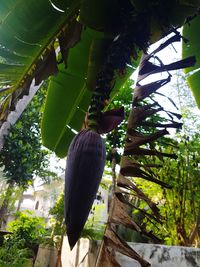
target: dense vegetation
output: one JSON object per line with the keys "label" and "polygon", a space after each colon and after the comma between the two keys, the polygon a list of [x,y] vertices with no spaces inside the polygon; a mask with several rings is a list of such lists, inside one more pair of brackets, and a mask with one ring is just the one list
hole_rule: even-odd
{"label": "dense vegetation", "polygon": [[[156,100],[155,95],[163,96],[159,89],[172,80],[171,70],[186,69],[187,78],[199,106],[199,38],[198,34],[199,26],[200,1],[186,0],[149,0],[101,1],[95,0],[73,1],[69,0],[39,1],[36,5],[34,0],[25,5],[22,1],[2,0],[0,33],[2,37],[0,47],[0,84],[0,127],[5,124],[11,110],[15,110],[17,101],[29,92],[31,81],[35,78],[35,85],[51,76],[42,121],[42,130],[43,144],[61,157],[65,157],[69,148],[65,180],[65,219],[68,238],[71,249],[75,245],[80,236],[95,197],[103,171],[105,160],[105,147],[100,135],[113,130],[123,119],[123,108],[115,109],[115,103],[128,107],[124,102],[115,100],[110,105],[110,100],[141,61],[126,128],[124,124],[107,136],[108,159],[112,170],[113,187],[112,192],[112,203],[97,265],[101,266],[104,261],[110,265],[118,265],[114,256],[113,250],[131,257],[145,267],[150,265],[123,241],[122,237],[127,241],[124,226],[138,232],[140,236],[154,241],[185,245],[199,244],[199,205],[195,203],[199,196],[198,178],[199,156],[197,152],[199,137],[197,130],[188,131],[186,126],[181,130],[180,114],[162,106],[162,101]],[[38,116],[42,102],[38,101],[28,114],[24,115],[24,122],[13,127],[6,139],[0,158],[7,184],[1,199],[0,220],[6,222],[6,215],[14,186],[21,187],[22,191],[32,184],[36,174],[46,179],[47,167],[46,154],[43,150],[38,132]],[[184,59],[168,64],[159,59],[158,53],[168,46],[183,40],[183,53]],[[163,37],[167,37],[159,47],[151,52],[148,46]],[[158,73],[165,73],[164,77],[149,82],[146,78]],[[120,174],[117,180],[116,167],[121,157]],[[181,87],[179,94],[179,102],[183,111],[182,96],[180,92],[184,92]],[[183,123],[187,124],[187,113],[185,109]],[[174,132],[173,137],[166,137],[172,128]],[[182,35],[177,29],[183,25],[184,29]],[[121,156],[121,143],[125,144],[123,154]],[[172,98],[166,98],[176,106]],[[34,109],[36,105],[36,115],[31,114]],[[60,223],[60,235],[64,231]],[[54,210],[55,221],[59,219]],[[76,137],[74,130],[80,131]],[[91,172],[90,162],[94,168]],[[189,220],[192,227],[188,229]],[[188,219],[192,211],[193,217]],[[21,131],[24,125],[26,130]],[[99,149],[96,154],[97,144]]]}

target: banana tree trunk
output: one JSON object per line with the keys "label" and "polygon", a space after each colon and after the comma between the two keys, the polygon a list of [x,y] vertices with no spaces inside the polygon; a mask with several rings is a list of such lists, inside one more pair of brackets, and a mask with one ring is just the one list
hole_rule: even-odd
{"label": "banana tree trunk", "polygon": [[[154,162],[146,164],[141,162],[149,162],[150,155],[159,159],[166,157],[176,159],[176,155],[163,153],[156,149],[155,142],[160,138],[168,134],[167,128],[181,128],[182,123],[176,121],[182,117],[178,114],[173,112],[165,111],[161,105],[153,99],[152,95],[159,89],[171,80],[171,75],[168,70],[174,70],[184,68],[188,66],[194,65],[195,61],[194,57],[187,58],[165,66],[155,54],[171,43],[168,41],[149,54],[143,54],[141,59],[139,72],[137,81],[133,96],[132,105],[128,120],[127,132],[124,150],[124,154],[121,159],[120,170],[109,214],[108,221],[104,236],[96,263],[95,267],[107,266],[112,267],[120,266],[113,255],[112,250],[117,251],[139,262],[142,267],[150,266],[150,264],[141,257],[123,240],[119,236],[116,231],[116,225],[123,225],[140,233],[158,244],[161,240],[152,234],[152,232],[147,230],[142,226],[133,220],[133,219],[126,211],[131,207],[137,209],[123,194],[127,195],[127,190],[133,193],[140,199],[147,203],[151,211],[151,215],[144,210],[138,209],[146,218],[152,220],[157,223],[161,223],[161,217],[158,209],[155,203],[144,194],[128,177],[138,177],[155,183],[165,188],[171,188],[171,186],[160,180],[154,170],[162,167]],[[151,82],[142,86],[140,82],[152,74],[166,72],[168,77],[160,80]],[[153,118],[159,111],[165,112],[169,119],[163,123],[154,122]],[[144,126],[148,129],[145,134],[139,130]],[[158,61],[158,65],[154,65],[151,60]],[[177,40],[176,36],[171,38],[172,41]],[[167,101],[173,102],[168,96]],[[145,158],[149,161],[140,161]],[[175,35],[180,34],[176,32]]]}
{"label": "banana tree trunk", "polygon": [[[105,232],[104,237],[101,243],[100,249],[98,254],[95,266],[96,267],[106,266],[111,267],[121,267],[115,259],[115,251],[117,251],[117,246],[121,247],[122,251],[123,249],[123,245],[125,244],[122,244],[120,238],[117,237],[119,236],[115,236],[116,229],[116,225],[112,223],[114,220],[114,213],[117,208],[118,210],[118,206],[116,200],[116,194],[119,188],[117,186],[117,179],[115,171],[116,164],[114,160],[113,158],[112,163],[112,169],[113,187],[111,203],[109,213],[107,225]],[[141,261],[143,265],[141,266],[148,266],[148,262],[144,260],[135,252],[129,247],[126,247],[126,254],[130,256],[131,255],[138,259],[138,261]],[[132,120],[132,116],[133,112],[130,112],[129,119],[128,118],[128,123],[129,125]],[[109,250],[109,239],[114,241],[112,245],[111,243],[111,247]],[[121,168],[121,163],[120,165],[120,170]],[[121,160],[122,164],[123,160]]]}

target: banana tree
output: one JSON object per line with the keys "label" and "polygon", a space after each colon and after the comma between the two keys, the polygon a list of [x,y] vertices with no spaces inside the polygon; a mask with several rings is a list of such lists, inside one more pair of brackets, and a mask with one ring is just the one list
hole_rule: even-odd
{"label": "banana tree", "polygon": [[[3,129],[11,111],[15,111],[17,102],[25,95],[29,93],[30,85],[33,79],[36,85],[50,76],[49,85],[42,122],[42,133],[44,145],[55,152],[59,157],[65,157],[69,149],[66,177],[66,218],[68,237],[72,248],[80,235],[81,230],[86,220],[102,174],[105,157],[105,150],[99,134],[111,131],[123,118],[123,109],[113,110],[107,110],[109,101],[138,66],[140,58],[143,52],[138,81],[134,94],[132,111],[129,120],[125,156],[146,155],[168,156],[174,158],[174,155],[163,155],[161,152],[145,148],[144,144],[149,143],[166,134],[168,127],[181,127],[180,123],[173,120],[174,116],[178,119],[178,114],[169,114],[171,122],[166,125],[152,125],[163,129],[149,136],[144,136],[133,128],[163,108],[157,103],[143,106],[143,100],[171,80],[170,75],[165,79],[142,86],[140,82],[146,77],[153,73],[166,72],[179,68],[186,68],[189,82],[199,107],[200,103],[198,84],[200,78],[199,71],[199,43],[197,31],[200,21],[199,15],[200,1],[190,0],[150,0],[127,0],[123,1],[111,0],[42,0],[26,2],[22,0],[2,0],[0,4],[0,85],[0,125]],[[131,162],[124,158],[121,164],[121,176],[118,184],[125,188],[134,188],[135,192],[149,203],[153,210],[155,217],[160,220],[156,206],[139,191],[125,176],[138,176],[158,183],[162,186],[169,186],[154,177],[151,171],[145,172],[137,161]],[[157,51],[147,54],[149,46],[161,38],[171,35],[159,50],[174,42],[183,40],[183,55],[189,57],[181,61],[167,65],[163,64],[156,55]],[[144,266],[148,264],[144,261],[120,240],[111,226],[105,236],[103,249],[106,259],[99,257],[100,261],[110,260],[110,266],[118,266],[114,258],[110,257],[111,253],[109,247],[118,248],[127,255],[134,257]],[[141,231],[140,227],[129,221],[128,225]],[[176,30],[184,24],[183,36]],[[122,200],[122,193],[120,193],[121,201],[117,203],[120,208]],[[158,60],[157,64],[152,63],[151,58]],[[123,221],[118,219],[109,226]],[[84,129],[74,138],[75,132]],[[97,145],[99,149],[98,154],[94,152]],[[141,166],[146,169],[150,166]],[[152,235],[144,231],[148,235]]]}
{"label": "banana tree", "polygon": [[[1,125],[5,122],[10,112],[15,110],[16,104],[24,95],[28,94],[31,82],[34,78],[36,85],[49,76],[55,74],[50,80],[49,88],[42,126],[44,144],[62,157],[66,155],[68,146],[74,134],[71,129],[80,130],[83,121],[91,98],[91,93],[95,88],[96,77],[106,58],[107,49],[124,28],[129,28],[130,35],[129,37],[135,46],[131,52],[125,52],[126,43],[130,40],[124,40],[123,48],[124,52],[123,57],[118,64],[117,69],[122,71],[119,76],[116,69],[114,73],[111,96],[117,91],[134,70],[138,63],[140,55],[139,50],[147,49],[149,45],[184,23],[187,17],[191,17],[198,9],[200,1],[166,1],[160,5],[160,1],[126,1],[120,4],[113,0],[100,2],[94,1],[69,1],[40,1],[35,4],[33,0],[26,4],[21,1],[1,1],[1,22],[0,30],[1,36],[0,40],[1,72],[0,78],[1,88],[0,92],[1,108]],[[198,70],[198,48],[199,44],[197,31],[199,23],[199,16],[187,23],[184,28],[184,36],[192,42],[183,43],[183,56],[196,55],[197,63],[193,68],[186,71]],[[199,101],[197,85],[198,81],[198,72],[194,71],[188,79],[199,106]],[[131,53],[131,64],[123,66],[125,58],[129,57],[128,53]]]}

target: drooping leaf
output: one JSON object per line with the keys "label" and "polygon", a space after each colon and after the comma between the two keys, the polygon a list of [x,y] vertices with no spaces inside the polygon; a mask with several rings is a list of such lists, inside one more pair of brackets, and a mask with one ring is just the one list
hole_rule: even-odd
{"label": "drooping leaf", "polygon": [[98,260],[96,267],[106,266],[109,267],[121,267],[121,266],[117,261],[115,258],[115,255],[112,250],[111,252],[110,249],[107,247],[103,246],[102,248],[102,252],[99,259]]}
{"label": "drooping leaf", "polygon": [[147,149],[133,146],[132,148],[131,144],[127,143],[125,148],[124,153],[125,156],[132,155],[154,155],[158,157],[158,158],[162,160],[163,157],[167,157],[175,159],[178,157],[174,154],[164,153],[154,149],[155,150],[151,149]]}
{"label": "drooping leaf", "polygon": [[[12,102],[11,106],[14,111],[16,104],[21,97],[28,92],[31,81],[36,75],[36,82],[37,84],[42,80],[46,78],[50,75],[56,72],[56,68],[55,54],[51,53],[48,56],[48,51],[54,52],[50,48],[54,42],[57,35],[73,16],[77,12],[79,5],[79,0],[74,1],[70,0],[65,1],[63,12],[55,8],[51,1],[46,1],[38,0],[37,3],[35,1],[31,0],[25,3],[22,1],[2,0],[0,4],[0,15],[1,19],[0,30],[0,55],[1,59],[0,68],[0,83],[7,85],[7,90],[4,91],[4,94],[14,93],[17,90],[21,92],[11,96]],[[4,105],[5,112],[1,116],[5,121],[9,112],[10,105]],[[63,1],[57,0],[57,5],[63,5]]]}
{"label": "drooping leaf", "polygon": [[106,230],[104,239],[107,246],[108,246],[123,254],[136,260],[140,263],[142,267],[148,267],[151,265],[145,260],[136,252],[124,241],[115,233],[111,227],[108,227]]}
{"label": "drooping leaf", "polygon": [[121,175],[120,174],[117,183],[119,187],[124,187],[124,188],[133,190],[136,194],[137,197],[144,200],[149,206],[150,207],[157,218],[160,218],[159,211],[159,210],[154,202],[147,196],[133,183],[128,179]]}
{"label": "drooping leaf", "polygon": [[56,54],[53,46],[48,50],[47,50],[44,56],[40,59],[39,60],[36,65],[35,78],[35,85],[39,85],[42,81],[46,79],[50,76],[56,74],[58,70],[57,65],[56,58]]}
{"label": "drooping leaf", "polygon": [[134,98],[134,100],[132,101],[136,102],[142,100],[151,94],[156,92],[156,90],[157,90],[161,87],[168,83],[171,79],[171,78],[169,75],[168,78],[167,78],[153,82],[149,83],[150,84],[140,85],[138,84],[135,89]]}
{"label": "drooping leaf", "polygon": [[[137,210],[147,218],[150,220],[153,220],[159,223],[162,223],[161,219],[161,215],[159,213],[157,214],[152,214],[146,211],[144,210],[146,209],[141,209],[141,208],[133,204],[133,201],[128,201],[126,195],[126,191],[120,190],[122,189],[117,188],[116,193],[116,195],[121,202],[127,205],[132,208],[132,209]],[[159,242],[157,237],[154,238]],[[144,228],[143,231],[144,233]]]}
{"label": "drooping leaf", "polygon": [[126,206],[128,206],[122,202],[115,196],[113,204],[113,212],[111,220],[112,223],[119,224],[120,226],[120,224],[130,228],[139,232],[143,232],[142,231],[139,225],[135,222],[133,220],[128,214],[126,211],[127,210]]}
{"label": "drooping leaf", "polygon": [[[146,170],[145,169],[144,171],[145,167],[138,163],[134,161],[127,158],[128,157],[123,157],[121,161],[121,168],[120,173],[125,176],[137,177],[142,178],[160,185],[166,188],[171,188],[171,186],[162,181],[158,179],[150,172]],[[153,167],[155,167],[154,165]]]}
{"label": "drooping leaf", "polygon": [[191,73],[191,75],[187,78],[188,82],[189,85],[193,93],[195,99],[199,108],[200,108],[200,91],[199,87],[200,81],[200,70],[199,72],[200,64],[200,52],[199,54],[200,48],[200,37],[198,33],[200,25],[200,16],[198,16],[189,23],[184,26],[183,31],[183,35],[186,39],[187,37],[188,42],[183,42],[182,52],[183,56],[184,57],[188,56],[192,56],[192,55],[196,57],[196,64],[194,67],[188,68],[184,72],[188,73],[191,71],[195,71],[195,73]]}
{"label": "drooping leaf", "polygon": [[151,116],[157,113],[158,112],[163,110],[163,108],[162,107],[156,108],[152,108],[156,106],[156,103],[152,103],[154,104],[149,104],[142,106],[134,107],[131,112],[132,112],[133,115],[132,116],[133,119],[128,121],[130,122],[129,123],[128,127],[131,128],[132,128],[142,121]]}
{"label": "drooping leaf", "polygon": [[160,65],[156,65],[148,61],[145,61],[140,69],[139,73],[142,77],[143,80],[145,75],[146,78],[148,75],[162,72],[169,71],[186,68],[189,67],[194,66],[196,61],[194,56],[191,56],[184,59],[168,64],[159,66]]}
{"label": "drooping leaf", "polygon": [[62,56],[62,60],[64,61],[66,68],[67,66],[67,61],[68,57],[69,49],[73,47],[80,41],[83,25],[78,22],[75,17],[75,19],[72,22],[68,24],[66,28],[62,30],[62,31],[58,38],[60,47],[60,51]]}
{"label": "drooping leaf", "polygon": [[177,129],[182,127],[183,123],[176,122],[174,121],[169,122],[171,123],[167,123],[163,124],[165,123],[147,122],[148,121],[144,122],[141,122],[140,125],[150,127],[154,127],[169,128],[177,128]]}
{"label": "drooping leaf", "polygon": [[127,145],[132,148],[138,148],[138,146],[154,141],[160,137],[164,136],[164,135],[168,134],[168,131],[165,129],[161,130],[159,130],[152,134],[146,135],[145,135],[133,130],[129,130],[128,142]]}
{"label": "drooping leaf", "polygon": [[[128,215],[127,211],[127,207],[130,206],[129,203],[127,203],[121,198],[119,197],[123,194],[116,194],[118,195],[114,198],[114,202],[113,215],[111,219],[111,222],[116,224],[123,225],[128,228],[132,229],[147,237],[148,237],[156,243],[160,243],[162,241],[154,235],[151,231],[147,231],[143,226],[138,224]],[[157,218],[153,217],[157,222],[161,223],[161,221]],[[145,213],[147,214],[144,215],[148,218],[150,214]]]}

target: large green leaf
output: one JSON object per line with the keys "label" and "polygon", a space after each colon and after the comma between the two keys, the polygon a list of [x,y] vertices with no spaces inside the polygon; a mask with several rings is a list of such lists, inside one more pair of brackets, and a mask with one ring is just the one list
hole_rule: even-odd
{"label": "large green leaf", "polygon": [[196,65],[193,67],[186,69],[185,72],[189,75],[187,79],[190,87],[192,91],[198,106],[200,108],[200,57],[200,37],[199,33],[200,25],[200,16],[197,16],[197,17],[190,22],[190,23],[185,25],[183,29],[183,36],[189,40],[187,43],[183,42],[183,57],[187,57],[193,55],[196,57]]}
{"label": "large green leaf", "polygon": [[[88,1],[74,0],[52,0],[54,1],[42,0],[35,1],[15,0],[2,0],[0,4],[0,84],[2,87],[0,90],[0,109],[1,113],[0,117],[3,122],[8,115],[10,107],[14,107],[13,103],[16,103],[16,95],[22,97],[23,93],[27,91],[31,81],[36,75],[41,77],[40,81],[45,75],[38,73],[42,69],[41,62],[45,57],[49,55],[52,49],[52,44],[69,22],[70,26],[72,16],[78,11],[81,1],[81,20],[86,25],[94,29],[101,28],[101,33],[88,28],[84,31],[81,37],[81,42],[77,44],[75,48],[69,51],[67,62],[67,69],[65,69],[64,64],[59,65],[59,71],[56,77],[51,78],[46,103],[42,124],[42,134],[45,145],[54,151],[60,156],[66,155],[67,147],[74,134],[71,129],[80,130],[82,124],[90,101],[91,93],[85,88],[93,89],[96,75],[100,67],[103,62],[102,57],[106,50],[104,44],[110,38],[104,36],[105,32],[111,32],[115,29],[119,19],[118,16],[119,8],[116,0],[99,2],[97,1],[91,1],[88,7]],[[115,88],[119,87],[125,78],[120,78],[116,83]],[[92,8],[96,13],[90,17]],[[105,14],[105,10],[110,11]],[[103,23],[99,28],[99,23]],[[16,89],[20,92],[15,93]]]}
{"label": "large green leaf", "polygon": [[[2,0],[0,4],[0,16],[1,20],[0,29],[0,55],[6,63],[10,63],[11,69],[14,73],[18,69],[16,65],[21,67],[17,73],[17,77],[20,82],[26,72],[31,66],[43,50],[52,40],[66,21],[72,10],[66,9],[71,6],[72,0],[64,1],[66,6],[64,10],[70,10],[63,13],[59,12],[52,6],[50,1],[39,0],[37,1],[32,0],[26,1],[20,1]],[[7,69],[1,71],[1,74],[8,74]]]}
{"label": "large green leaf", "polygon": [[42,136],[44,145],[50,149],[56,152],[57,155],[61,157],[66,156],[68,146],[73,136],[72,129],[78,131],[80,130],[83,123],[86,112],[90,102],[91,92],[86,87],[86,79],[88,68],[89,57],[91,45],[94,40],[103,38],[104,37],[102,33],[87,28],[82,33],[81,40],[74,48],[70,49],[67,65],[66,69],[63,63],[59,68],[57,76],[51,78],[48,91],[42,123]]}
{"label": "large green leaf", "polygon": [[[57,156],[62,157],[66,156],[69,145],[74,135],[73,130],[78,131],[80,130],[89,105],[92,92],[90,91],[94,89],[95,78],[105,59],[105,45],[110,42],[107,37],[104,37],[104,34],[88,28],[86,28],[81,35],[81,41],[74,47],[70,49],[67,62],[67,68],[64,67],[64,64],[60,66],[57,76],[51,78],[50,81],[42,122],[42,136],[44,145],[50,149],[56,152]],[[134,68],[127,67],[126,74],[117,78],[111,96],[112,98],[119,89],[133,72]]]}
{"label": "large green leaf", "polygon": [[[16,91],[18,88],[23,87],[27,79],[34,78],[35,69],[39,59],[47,52],[45,52],[55,39],[63,27],[68,23],[72,16],[78,9],[80,0],[57,0],[54,6],[51,1],[45,0],[36,0],[38,1],[31,0],[27,1],[23,0],[0,0],[0,21],[1,19],[0,28],[0,84],[6,84],[9,89],[7,95],[11,92],[10,87],[12,87],[12,92]],[[57,6],[61,6],[63,10],[63,13],[54,7]],[[5,101],[1,99],[6,93],[4,90],[3,95],[0,92],[0,100]],[[5,110],[9,111],[9,103],[7,103],[7,107],[4,105]],[[6,119],[5,115],[1,114],[2,119]],[[11,104],[13,95],[11,94],[10,98]]]}

